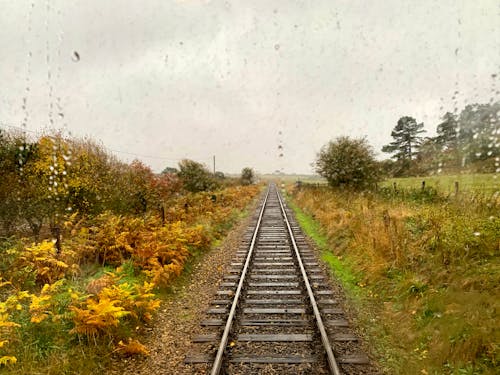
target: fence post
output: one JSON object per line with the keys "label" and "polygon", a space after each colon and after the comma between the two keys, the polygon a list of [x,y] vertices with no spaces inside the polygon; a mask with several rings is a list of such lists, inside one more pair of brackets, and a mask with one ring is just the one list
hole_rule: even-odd
{"label": "fence post", "polygon": [[165,225],[165,207],[163,203],[162,203],[160,207],[160,211],[162,226]]}
{"label": "fence post", "polygon": [[425,189],[426,183],[424,179],[422,182],[422,185],[421,186],[423,192]]}
{"label": "fence post", "polygon": [[454,184],[455,190],[455,191],[456,196],[459,192],[459,182],[457,181],[456,180]]}
{"label": "fence post", "polygon": [[58,226],[54,227],[54,232],[56,240],[55,245],[57,253],[58,254],[62,253],[61,252],[62,245],[61,244],[61,233],[60,228],[61,227]]}

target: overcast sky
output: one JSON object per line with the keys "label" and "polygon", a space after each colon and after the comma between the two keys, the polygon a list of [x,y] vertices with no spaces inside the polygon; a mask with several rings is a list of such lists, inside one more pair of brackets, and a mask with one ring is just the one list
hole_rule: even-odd
{"label": "overcast sky", "polygon": [[380,148],[391,140],[390,133],[400,116],[409,115],[423,122],[431,136],[443,112],[463,109],[465,103],[498,101],[500,62],[500,6],[498,0],[445,0],[427,1],[375,0],[275,1],[121,0],[49,1],[0,0],[0,125],[21,126],[27,115],[26,130],[38,132],[49,125],[75,135],[88,135],[100,141],[122,159],[129,161],[136,157],[159,171],[185,157],[210,165],[215,154],[217,170],[237,173],[248,165],[261,172],[280,170],[287,172],[312,173],[311,163],[322,145],[339,135],[366,136],[381,158]]}

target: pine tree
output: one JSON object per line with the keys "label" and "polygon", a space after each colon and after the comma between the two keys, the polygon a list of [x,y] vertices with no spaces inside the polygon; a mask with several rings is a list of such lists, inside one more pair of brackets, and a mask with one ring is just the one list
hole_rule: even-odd
{"label": "pine tree", "polygon": [[424,133],[423,127],[423,123],[418,123],[413,117],[405,116],[399,119],[396,126],[391,133],[391,135],[394,139],[394,141],[387,145],[383,146],[382,151],[395,154],[391,157],[408,165],[418,156],[418,150],[423,139],[419,134]]}
{"label": "pine tree", "polygon": [[458,123],[456,117],[452,113],[448,112],[443,116],[441,123],[437,125],[437,135],[435,139],[436,143],[443,147],[446,147],[446,149],[456,149],[457,145],[458,137]]}

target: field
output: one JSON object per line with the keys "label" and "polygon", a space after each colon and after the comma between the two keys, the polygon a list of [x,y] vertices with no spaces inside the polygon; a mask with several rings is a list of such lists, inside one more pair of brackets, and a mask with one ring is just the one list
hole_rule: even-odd
{"label": "field", "polygon": [[434,188],[445,193],[455,193],[455,183],[458,181],[459,191],[472,192],[480,192],[486,194],[492,194],[500,190],[500,175],[496,174],[464,174],[462,175],[452,175],[432,176],[418,177],[396,178],[388,179],[381,184],[381,186],[388,187],[392,187],[395,182],[396,186],[402,188],[412,188],[417,189],[422,187],[422,181],[425,181],[426,186]]}
{"label": "field", "polygon": [[[301,224],[322,250],[323,258],[342,282],[355,308],[361,326],[366,328],[365,333],[375,356],[387,374],[494,374],[498,365],[500,334],[498,328],[500,269],[500,223],[498,198],[492,197],[495,186],[493,176],[465,176],[460,180],[471,194],[449,195],[448,183],[454,184],[455,177],[451,176],[440,180],[426,178],[429,184],[424,192],[420,187],[421,179],[398,179],[398,192],[393,192],[391,179],[376,193],[351,193],[334,191],[325,187],[306,186],[299,189],[290,187],[289,193]],[[433,183],[439,190],[430,189]]]}

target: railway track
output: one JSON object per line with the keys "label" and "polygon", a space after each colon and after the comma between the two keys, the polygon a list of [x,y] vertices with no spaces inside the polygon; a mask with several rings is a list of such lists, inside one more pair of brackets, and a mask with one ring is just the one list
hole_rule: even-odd
{"label": "railway track", "polygon": [[194,373],[229,374],[370,374],[377,373],[363,352],[357,337],[349,325],[328,280],[310,247],[275,185],[270,185],[260,207],[254,216],[254,224],[248,228],[233,263],[212,302],[212,306],[207,312],[208,318],[201,323],[204,333],[193,338],[194,351],[186,357],[185,362]]}

